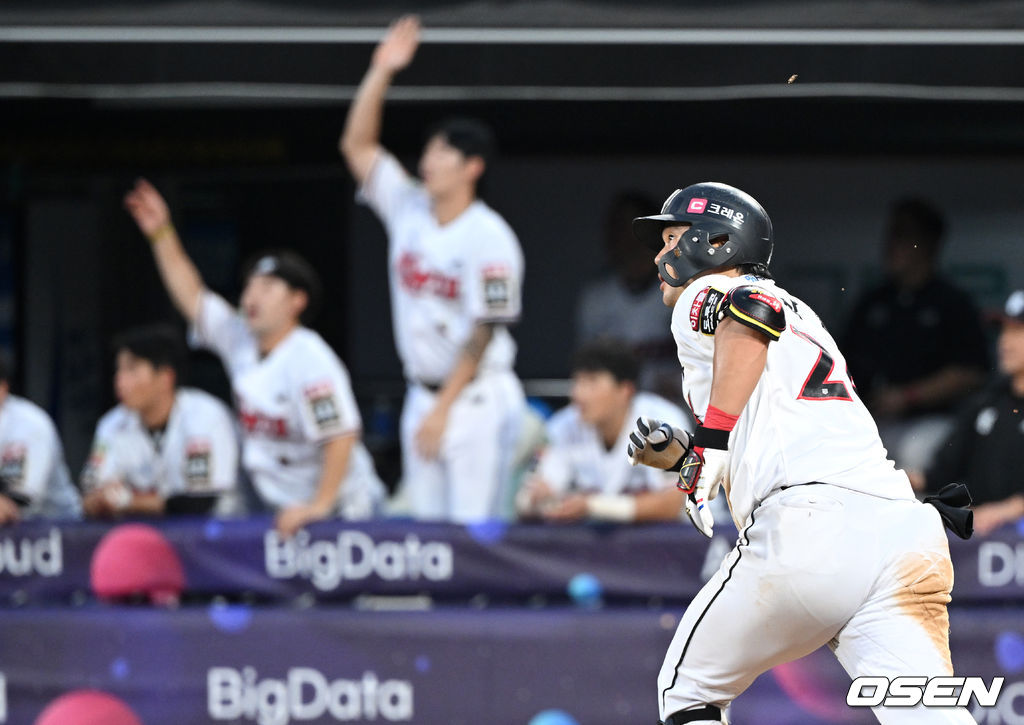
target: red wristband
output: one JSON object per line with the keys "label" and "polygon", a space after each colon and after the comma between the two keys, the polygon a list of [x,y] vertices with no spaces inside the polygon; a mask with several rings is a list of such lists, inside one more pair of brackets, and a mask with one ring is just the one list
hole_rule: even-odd
{"label": "red wristband", "polygon": [[707,428],[729,431],[732,431],[736,424],[739,416],[737,415],[731,415],[713,406],[709,405],[706,412],[702,425]]}

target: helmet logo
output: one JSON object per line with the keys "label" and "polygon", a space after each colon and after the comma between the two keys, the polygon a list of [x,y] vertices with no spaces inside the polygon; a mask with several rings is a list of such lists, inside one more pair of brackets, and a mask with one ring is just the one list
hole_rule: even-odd
{"label": "helmet logo", "polygon": [[694,198],[690,200],[687,209],[687,213],[699,214],[703,214],[707,205],[707,198]]}

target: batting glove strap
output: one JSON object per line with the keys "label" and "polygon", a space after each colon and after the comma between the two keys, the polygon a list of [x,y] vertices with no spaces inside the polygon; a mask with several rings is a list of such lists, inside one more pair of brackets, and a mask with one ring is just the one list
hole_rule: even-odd
{"label": "batting glove strap", "polygon": [[679,474],[679,480],[676,487],[685,494],[692,494],[696,488],[698,482],[705,462],[703,447],[694,447],[686,455],[680,465]]}
{"label": "batting glove strap", "polygon": [[694,447],[703,449],[708,448],[722,450],[727,450],[729,442],[730,430],[725,430],[698,426],[693,436],[693,443]]}

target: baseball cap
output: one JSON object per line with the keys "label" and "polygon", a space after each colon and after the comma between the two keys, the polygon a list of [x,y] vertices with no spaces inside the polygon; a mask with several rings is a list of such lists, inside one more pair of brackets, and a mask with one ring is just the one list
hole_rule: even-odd
{"label": "baseball cap", "polygon": [[296,253],[288,250],[263,253],[247,266],[242,280],[246,280],[255,275],[263,275],[274,276],[282,280],[292,288],[305,291],[310,300],[302,315],[303,322],[307,322],[314,317],[322,295],[322,287],[319,277],[309,262]]}
{"label": "baseball cap", "polygon": [[1020,322],[1024,322],[1024,290],[1016,290],[1009,295],[1004,306],[1004,319],[1011,319]]}

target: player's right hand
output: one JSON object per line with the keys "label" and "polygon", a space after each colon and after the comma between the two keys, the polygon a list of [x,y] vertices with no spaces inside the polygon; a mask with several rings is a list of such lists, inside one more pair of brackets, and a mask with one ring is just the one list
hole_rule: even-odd
{"label": "player's right hand", "polygon": [[720,487],[728,472],[729,466],[729,454],[727,450],[712,448],[693,447],[688,451],[680,469],[677,487],[687,495],[685,510],[694,526],[703,534],[710,538],[713,533],[714,518],[708,503],[717,496]]}
{"label": "player's right hand", "polygon": [[372,66],[376,68],[394,73],[402,70],[410,64],[419,45],[421,27],[418,17],[414,15],[407,15],[400,18],[393,23],[385,36],[376,48],[372,57]]}
{"label": "player's right hand", "polygon": [[653,419],[641,417],[636,420],[636,430],[629,435],[630,441],[627,447],[627,457],[632,466],[640,464],[664,470],[677,470],[690,446],[690,435],[685,431]]}
{"label": "player's right hand", "polygon": [[685,504],[685,510],[692,523],[700,533],[709,538],[713,536],[714,517],[708,504],[707,491],[698,485],[696,490],[687,496]]}
{"label": "player's right hand", "polygon": [[170,213],[168,205],[158,190],[143,177],[136,181],[135,185],[126,195],[124,199],[124,207],[131,215],[145,236],[152,236],[165,225],[170,224]]}

